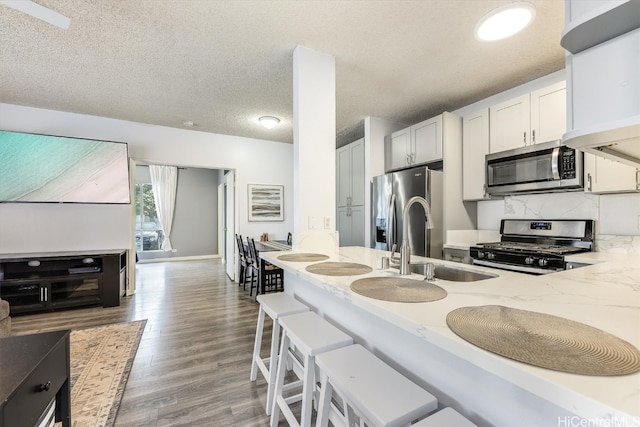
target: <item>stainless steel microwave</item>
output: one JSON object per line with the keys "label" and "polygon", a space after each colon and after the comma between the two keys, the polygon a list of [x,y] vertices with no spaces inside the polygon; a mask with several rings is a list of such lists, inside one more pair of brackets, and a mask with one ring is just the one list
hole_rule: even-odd
{"label": "stainless steel microwave", "polygon": [[563,145],[561,140],[532,145],[516,149],[493,153],[486,156],[486,183],[487,193],[491,195],[504,195],[527,192],[569,191],[583,189],[583,153],[575,149]]}

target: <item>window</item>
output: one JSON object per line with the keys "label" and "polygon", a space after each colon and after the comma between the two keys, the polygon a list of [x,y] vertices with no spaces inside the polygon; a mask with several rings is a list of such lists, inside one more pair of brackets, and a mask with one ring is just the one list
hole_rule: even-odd
{"label": "window", "polygon": [[135,237],[136,235],[136,251],[141,251],[160,250],[164,237],[163,231],[157,216],[152,184],[146,183],[144,184],[136,184],[135,189],[136,228]]}

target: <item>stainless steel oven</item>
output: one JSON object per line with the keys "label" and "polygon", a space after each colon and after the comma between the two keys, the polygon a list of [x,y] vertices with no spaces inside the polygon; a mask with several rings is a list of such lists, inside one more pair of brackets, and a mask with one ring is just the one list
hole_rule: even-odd
{"label": "stainless steel oven", "polygon": [[568,219],[552,220],[528,219],[502,219],[500,229],[501,238],[499,242],[478,243],[470,248],[470,255],[473,260],[473,264],[539,275],[551,273],[581,266],[577,263],[569,263],[565,260],[566,256],[593,250],[595,224],[594,220],[572,220]]}
{"label": "stainless steel oven", "polygon": [[583,189],[583,153],[564,145],[559,141],[554,141],[486,155],[486,182],[488,194],[503,195],[527,192],[539,192],[579,190]]}

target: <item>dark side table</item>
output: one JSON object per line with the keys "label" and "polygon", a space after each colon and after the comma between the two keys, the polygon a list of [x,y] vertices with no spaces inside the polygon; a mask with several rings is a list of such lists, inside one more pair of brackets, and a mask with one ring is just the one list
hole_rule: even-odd
{"label": "dark side table", "polygon": [[70,405],[70,331],[66,330],[20,336],[0,338],[0,426],[33,426],[42,421],[43,416],[50,412],[51,405],[55,397],[55,420],[62,423],[63,427],[71,426]]}

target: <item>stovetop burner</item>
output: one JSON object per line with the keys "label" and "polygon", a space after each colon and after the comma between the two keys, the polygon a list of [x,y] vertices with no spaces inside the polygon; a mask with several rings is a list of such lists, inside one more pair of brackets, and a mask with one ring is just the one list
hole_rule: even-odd
{"label": "stovetop burner", "polygon": [[594,222],[590,220],[509,220],[502,219],[500,228],[501,240],[498,242],[480,243],[470,248],[470,255],[473,259],[474,264],[529,273],[536,274],[544,274],[565,269],[565,256],[571,254],[593,250],[593,238]]}
{"label": "stovetop burner", "polygon": [[565,254],[576,253],[585,251],[584,248],[568,246],[554,245],[549,245],[521,242],[491,242],[489,243],[478,243],[478,245],[486,249],[498,249],[517,252],[525,252],[549,254],[563,255]]}

